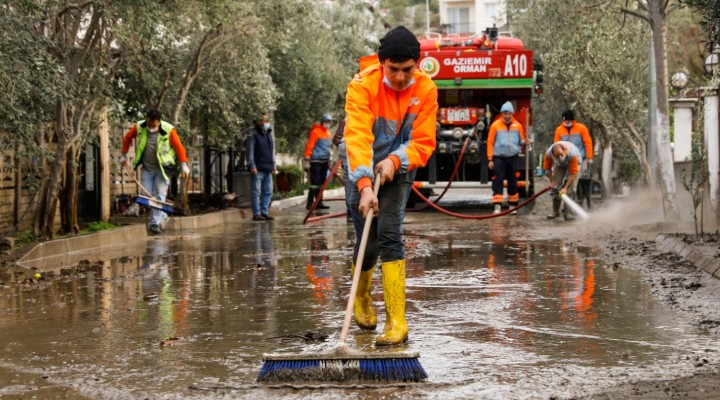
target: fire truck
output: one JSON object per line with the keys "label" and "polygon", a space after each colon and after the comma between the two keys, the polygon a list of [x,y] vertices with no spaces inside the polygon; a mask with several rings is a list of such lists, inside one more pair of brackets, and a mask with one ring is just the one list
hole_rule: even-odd
{"label": "fire truck", "polygon": [[[542,64],[533,61],[533,51],[524,48],[522,41],[512,37],[499,36],[496,28],[488,28],[484,34],[468,36],[453,35],[449,36],[431,35],[419,39],[421,46],[419,68],[432,78],[438,87],[437,136],[437,147],[427,166],[417,171],[416,186],[427,196],[434,189],[444,189],[457,165],[457,173],[451,188],[490,188],[493,173],[488,168],[486,146],[489,127],[493,121],[500,117],[500,109],[503,102],[510,101],[515,109],[514,117],[522,124],[528,138],[532,138],[531,98],[542,93]],[[523,148],[518,160],[518,184],[521,201],[533,195],[533,153]],[[461,160],[458,164],[466,138],[470,138]]]}

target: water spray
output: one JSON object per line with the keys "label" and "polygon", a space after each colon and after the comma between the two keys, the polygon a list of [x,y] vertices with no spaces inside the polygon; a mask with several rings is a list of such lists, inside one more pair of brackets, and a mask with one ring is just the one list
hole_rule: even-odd
{"label": "water spray", "polygon": [[563,202],[565,203],[566,207],[570,207],[571,211],[576,215],[583,221],[587,221],[589,217],[588,213],[578,204],[569,197],[565,193],[561,193],[560,195]]}

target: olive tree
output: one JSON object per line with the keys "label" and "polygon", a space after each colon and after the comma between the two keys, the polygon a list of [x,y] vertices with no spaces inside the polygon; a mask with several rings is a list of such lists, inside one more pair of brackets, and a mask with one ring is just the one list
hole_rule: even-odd
{"label": "olive tree", "polygon": [[[537,100],[536,116],[551,135],[558,122],[563,107],[571,107],[593,130],[593,134],[603,151],[603,180],[606,188],[611,189],[610,171],[613,160],[619,165],[628,165],[626,157],[631,155],[644,182],[651,183],[652,176],[646,153],[647,123],[647,67],[648,29],[637,20],[624,19],[617,7],[610,3],[592,4],[577,0],[518,0],[509,2],[510,11],[524,41],[544,63],[546,92]],[[627,178],[635,175],[634,169],[620,172]],[[567,12],[572,9],[572,18],[567,18]]]}

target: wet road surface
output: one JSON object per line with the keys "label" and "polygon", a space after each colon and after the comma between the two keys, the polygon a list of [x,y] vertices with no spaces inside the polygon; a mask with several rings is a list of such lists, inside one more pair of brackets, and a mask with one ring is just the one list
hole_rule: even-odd
{"label": "wet road surface", "polygon": [[[5,271],[0,278],[0,397],[169,399],[192,398],[407,398],[412,395],[427,398],[560,398],[596,392],[615,383],[644,379],[670,378],[693,368],[698,359],[715,347],[711,338],[691,326],[683,316],[655,301],[637,272],[606,265],[593,249],[575,246],[571,240],[537,238],[525,216],[485,221],[456,220],[434,213],[409,213],[406,218],[408,344],[395,350],[418,351],[429,378],[427,383],[404,385],[339,385],[322,388],[269,388],[255,383],[263,352],[323,352],[334,348],[338,339],[349,288],[352,230],[342,217],[302,226],[300,212],[281,216],[272,222],[245,222],[213,230],[155,238],[146,244],[129,246],[125,257],[87,262],[76,268],[52,271],[43,282],[29,284],[21,271]],[[349,342],[352,346],[372,353],[374,334],[351,327]],[[374,276],[374,296],[379,332],[385,321],[379,270]],[[324,343],[305,343],[303,335],[323,329],[330,337]]]}

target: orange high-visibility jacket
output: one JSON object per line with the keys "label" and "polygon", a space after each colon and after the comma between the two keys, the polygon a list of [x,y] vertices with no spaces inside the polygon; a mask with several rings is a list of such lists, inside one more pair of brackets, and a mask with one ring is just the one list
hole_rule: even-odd
{"label": "orange high-visibility jacket", "polygon": [[592,139],[586,126],[574,120],[571,128],[566,128],[562,123],[556,128],[553,142],[564,141],[568,141],[574,144],[578,149],[583,159],[593,159],[593,148]]}
{"label": "orange high-visibility jacket", "polygon": [[412,85],[401,91],[397,91],[384,84],[384,72],[376,56],[369,56],[360,60],[361,67],[370,64],[360,71],[348,85],[345,109],[347,117],[345,128],[345,139],[350,179],[360,190],[366,186],[372,186],[374,165],[388,157],[395,163],[396,173],[403,173],[425,165],[436,148],[436,114],[438,106],[437,100],[438,94],[436,85],[426,74],[419,70],[415,70]]}
{"label": "orange high-visibility jacket", "polygon": [[506,124],[501,117],[496,120],[492,123],[488,132],[487,146],[487,155],[489,160],[495,156],[502,157],[510,157],[518,155],[520,152],[522,144],[525,140],[525,134],[522,125],[513,117],[510,124]]}
{"label": "orange high-visibility jacket", "polygon": [[[580,154],[579,150],[572,142],[566,141],[561,141],[555,143],[548,148],[545,155],[543,169],[547,171],[552,170],[553,164],[563,168],[567,168],[570,175],[578,174],[579,170],[579,166],[582,162],[582,157]],[[568,151],[566,159],[562,161],[553,155],[552,152],[553,146],[557,143],[561,143],[566,147]]]}
{"label": "orange high-visibility jacket", "polygon": [[326,161],[330,159],[331,151],[331,143],[332,135],[329,129],[325,128],[320,124],[315,123],[311,128],[304,153],[304,159],[318,161]]}
{"label": "orange high-visibility jacket", "polygon": [[[175,152],[180,162],[188,162],[188,160],[185,149],[179,138],[177,131],[173,128],[169,131],[169,140],[170,144]],[[123,154],[127,153],[131,144],[133,139],[137,136],[138,130],[137,124],[133,124],[133,125],[126,133],[123,138],[121,151]],[[161,130],[160,134],[168,134],[167,132],[162,132]]]}

